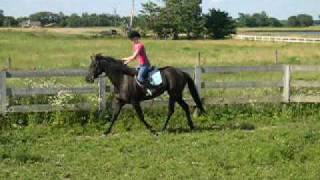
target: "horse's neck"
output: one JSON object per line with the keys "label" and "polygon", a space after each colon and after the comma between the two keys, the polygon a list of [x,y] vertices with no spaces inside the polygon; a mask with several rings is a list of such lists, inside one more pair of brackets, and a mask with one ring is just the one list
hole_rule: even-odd
{"label": "horse's neck", "polygon": [[113,85],[114,86],[118,89],[119,89],[122,82],[124,78],[123,79],[124,75],[122,74],[117,74],[117,75],[113,73],[110,73],[107,75]]}
{"label": "horse's neck", "polygon": [[[124,78],[124,74],[120,72],[118,72],[118,71],[111,68],[109,69],[105,69],[105,72],[107,76],[113,85],[114,86],[119,89],[121,84],[122,84]],[[106,67],[105,65],[104,67]]]}

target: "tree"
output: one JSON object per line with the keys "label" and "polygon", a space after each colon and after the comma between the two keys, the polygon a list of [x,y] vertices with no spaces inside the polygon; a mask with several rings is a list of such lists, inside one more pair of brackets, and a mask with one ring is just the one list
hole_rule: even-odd
{"label": "tree", "polygon": [[4,11],[0,9],[0,26],[4,25],[3,24],[4,18]]}
{"label": "tree", "polygon": [[237,19],[238,25],[238,26],[243,27],[260,27],[273,26],[277,27],[282,26],[281,22],[277,19],[272,17],[269,17],[264,11],[260,13],[255,13],[251,15],[249,14],[247,14],[239,13],[239,18]]}
{"label": "tree", "polygon": [[316,25],[320,25],[320,14],[319,16],[319,20],[314,20],[314,24]]}
{"label": "tree", "polygon": [[169,10],[166,5],[166,7],[161,7],[151,1],[146,3],[142,4],[142,9],[141,11],[140,22],[143,18],[146,23],[147,24],[141,24],[141,22],[137,24],[139,28],[144,29],[144,27],[146,27],[154,32],[158,37],[163,38],[167,38],[169,35],[178,33],[178,29],[177,24],[173,21],[174,15],[172,14],[168,14]]}
{"label": "tree", "polygon": [[28,20],[30,18],[28,17],[20,17],[16,19],[18,23],[19,24],[23,22]]}
{"label": "tree", "polygon": [[53,23],[59,24],[60,22],[60,16],[57,14],[50,12],[37,12],[39,13],[32,14],[30,15],[30,19],[34,21],[40,21],[41,23],[41,25],[45,25]]}
{"label": "tree", "polygon": [[297,16],[290,16],[288,19],[288,25],[291,26],[296,27],[294,26],[299,26],[299,22],[297,18]]}
{"label": "tree", "polygon": [[73,14],[67,18],[66,22],[67,26],[72,27],[80,27],[81,25],[81,17],[74,13],[75,14]]}
{"label": "tree", "polygon": [[160,37],[165,37],[170,36],[174,39],[178,38],[179,34],[184,33],[186,34],[188,38],[195,37],[199,36],[203,29],[203,25],[201,9],[201,0],[163,0],[164,3],[164,7],[161,7],[156,4],[152,2],[147,2],[149,3],[142,4],[143,8],[141,12],[146,22],[146,26],[150,29]]}
{"label": "tree", "polygon": [[168,20],[177,32],[174,32],[175,34],[184,33],[186,34],[188,38],[194,37],[198,37],[202,31],[203,26],[202,17],[202,11],[201,6],[202,0],[165,0],[166,7],[165,8],[165,13],[167,14]]}
{"label": "tree", "polygon": [[209,36],[215,39],[222,39],[231,34],[236,33],[236,26],[235,22],[230,15],[226,12],[214,9],[210,9],[208,13],[206,14],[204,14],[205,23],[205,27]]}
{"label": "tree", "polygon": [[288,24],[289,26],[298,27],[303,27],[312,26],[314,24],[313,17],[309,15],[305,14],[300,14],[296,16],[292,16],[288,18]]}
{"label": "tree", "polygon": [[300,26],[306,27],[308,26],[312,26],[314,22],[313,19],[313,17],[309,15],[305,14],[299,14],[297,17],[297,18],[299,22]]}
{"label": "tree", "polygon": [[3,22],[3,26],[9,27],[13,26],[17,26],[18,24],[18,22],[14,17],[10,16],[5,16]]}
{"label": "tree", "polygon": [[67,22],[68,16],[64,15],[64,13],[60,12],[59,12],[58,16],[59,14],[59,20],[60,20],[58,25],[61,27],[63,27],[67,26]]}
{"label": "tree", "polygon": [[262,27],[269,26],[270,24],[269,18],[267,14],[265,13],[267,12],[262,11],[264,12],[258,13],[254,13],[252,16],[253,20],[255,21],[258,26]]}
{"label": "tree", "polygon": [[142,24],[138,23],[137,25],[141,27],[142,27],[143,30],[145,26],[146,27],[151,30],[155,32],[156,32],[157,26],[159,22],[160,18],[160,16],[161,8],[156,4],[150,1],[151,2],[144,3],[142,4],[142,8],[140,17],[139,18],[140,20],[145,19],[143,20],[147,23],[146,24]]}
{"label": "tree", "polygon": [[250,14],[239,13],[239,18],[237,19],[238,23],[239,26],[242,27],[256,27],[258,26],[254,19],[252,18]]}
{"label": "tree", "polygon": [[274,18],[269,18],[269,20],[270,26],[275,27],[282,27],[283,25],[278,19]]}

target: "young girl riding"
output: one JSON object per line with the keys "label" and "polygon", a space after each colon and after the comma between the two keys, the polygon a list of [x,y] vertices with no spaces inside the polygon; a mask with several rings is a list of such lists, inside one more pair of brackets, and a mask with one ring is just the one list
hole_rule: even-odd
{"label": "young girl riding", "polygon": [[[137,59],[139,60],[139,67],[137,79],[140,86],[144,87],[142,88],[146,87],[147,84],[146,77],[151,68],[151,65],[149,60],[147,56],[146,50],[144,44],[140,41],[141,37],[141,35],[136,31],[131,31],[128,36],[131,41],[132,41],[133,45],[134,52],[132,56],[125,58],[123,58],[125,64],[128,64],[134,60]],[[148,96],[152,96],[152,94],[151,90],[147,88],[147,94]]]}

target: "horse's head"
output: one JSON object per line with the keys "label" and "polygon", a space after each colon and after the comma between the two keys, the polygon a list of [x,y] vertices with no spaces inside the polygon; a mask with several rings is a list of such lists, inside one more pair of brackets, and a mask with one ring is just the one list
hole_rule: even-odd
{"label": "horse's head", "polygon": [[91,56],[91,63],[89,67],[88,73],[85,79],[88,83],[93,83],[94,81],[94,79],[98,78],[103,72],[103,70],[101,64],[102,58],[101,60],[101,56],[102,55],[99,54]]}
{"label": "horse's head", "polygon": [[117,60],[111,57],[107,56],[102,56],[101,54],[98,54],[91,56],[91,63],[89,69],[88,74],[86,77],[86,81],[89,83],[93,83],[94,81],[94,79],[98,78],[103,72],[106,73],[107,76],[114,76],[126,74],[133,75],[135,74],[135,72],[131,72],[132,70],[126,65],[124,65],[122,60]]}

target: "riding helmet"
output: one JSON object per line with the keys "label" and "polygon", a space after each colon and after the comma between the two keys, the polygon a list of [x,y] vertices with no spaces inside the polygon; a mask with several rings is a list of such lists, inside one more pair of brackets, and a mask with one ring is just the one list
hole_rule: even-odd
{"label": "riding helmet", "polygon": [[129,39],[137,38],[141,38],[141,36],[139,32],[135,31],[130,31],[128,34]]}

